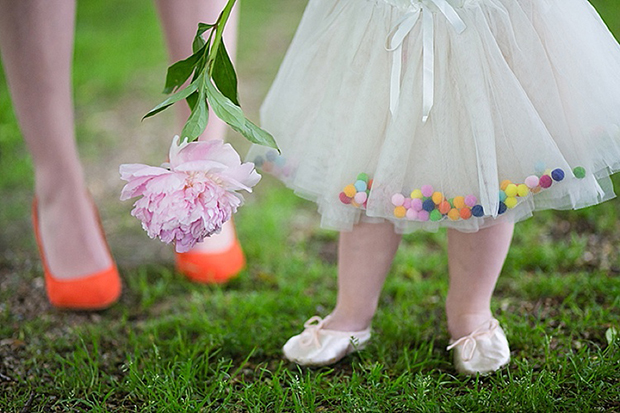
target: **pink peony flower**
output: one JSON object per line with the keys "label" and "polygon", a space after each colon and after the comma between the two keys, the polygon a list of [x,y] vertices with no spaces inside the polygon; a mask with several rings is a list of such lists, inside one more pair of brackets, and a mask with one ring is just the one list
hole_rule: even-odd
{"label": "pink peony flower", "polygon": [[142,221],[142,225],[152,239],[158,237],[165,243],[175,243],[176,252],[187,252],[197,243],[214,234],[219,233],[224,223],[229,220],[243,202],[243,196],[235,191],[241,190],[252,191],[252,187],[258,183],[260,176],[254,169],[254,163],[242,163],[238,154],[229,144],[224,144],[222,140],[202,141],[188,143],[187,138],[179,144],[179,137],[175,135],[170,149],[169,162],[157,167],[140,164],[125,164],[120,166],[121,179],[128,181],[121,193],[121,200],[125,200],[138,196],[142,197],[135,202],[131,214]]}

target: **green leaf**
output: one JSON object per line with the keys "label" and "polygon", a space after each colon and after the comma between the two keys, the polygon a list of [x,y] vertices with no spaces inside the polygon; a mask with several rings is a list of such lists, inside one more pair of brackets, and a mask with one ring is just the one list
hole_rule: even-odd
{"label": "green leaf", "polygon": [[190,76],[196,67],[201,57],[204,55],[205,51],[204,47],[186,59],[175,63],[168,68],[165,87],[163,93],[168,94],[183,85]]}
{"label": "green leaf", "polygon": [[239,102],[237,84],[237,76],[233,65],[223,42],[219,46],[213,65],[212,77],[217,87],[222,93],[225,96],[232,101],[235,105],[240,106]]}
{"label": "green leaf", "polygon": [[197,82],[193,82],[182,90],[169,97],[158,105],[152,109],[142,118],[143,120],[156,114],[166,109],[173,104],[179,101],[187,98],[198,89]]}
{"label": "green leaf", "polygon": [[233,129],[243,135],[247,139],[251,142],[257,144],[270,147],[276,149],[280,151],[273,137],[270,133],[254,124],[250,120],[246,118],[244,124],[242,128],[238,128],[232,125],[230,125]]}
{"label": "green leaf", "polygon": [[204,47],[207,42],[203,39],[202,34],[208,30],[209,30],[216,26],[212,24],[199,23],[198,26],[197,32],[194,39],[192,46],[193,52],[195,53],[203,47]]}
{"label": "green leaf", "polygon": [[195,92],[186,98],[186,100],[187,102],[190,109],[190,110],[194,110],[195,107],[198,100],[199,95],[198,92]]}
{"label": "green leaf", "polygon": [[211,81],[210,79],[206,79],[204,85],[206,88],[207,98],[210,103],[213,110],[218,117],[227,123],[232,126],[243,127],[245,121],[245,117],[240,107],[233,103],[230,99],[223,95]]}
{"label": "green leaf", "polygon": [[199,92],[197,103],[194,107],[191,114],[186,123],[181,133],[181,137],[182,139],[187,137],[190,141],[195,141],[206,128],[209,116],[209,112],[203,87]]}

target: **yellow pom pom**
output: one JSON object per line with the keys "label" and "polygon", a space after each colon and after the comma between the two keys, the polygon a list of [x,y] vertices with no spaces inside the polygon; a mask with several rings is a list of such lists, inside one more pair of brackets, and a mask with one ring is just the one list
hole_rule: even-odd
{"label": "yellow pom pom", "polygon": [[508,197],[504,202],[509,209],[510,209],[514,208],[517,204],[518,202],[517,198],[513,197]]}
{"label": "yellow pom pom", "polygon": [[351,198],[354,197],[357,192],[357,191],[356,187],[352,184],[350,184],[345,187],[343,191],[345,194],[346,195]]}
{"label": "yellow pom pom", "polygon": [[356,201],[351,201],[351,205],[357,208],[361,207],[359,206],[361,205],[355,202]]}
{"label": "yellow pom pom", "polygon": [[413,190],[410,195],[410,198],[415,199],[422,199],[423,197],[423,195],[420,189],[415,189],[417,190]]}
{"label": "yellow pom pom", "polygon": [[404,218],[406,215],[407,209],[403,206],[399,206],[394,208],[394,216],[398,218]]}
{"label": "yellow pom pom", "polygon": [[544,171],[544,175],[546,175],[551,176],[552,172],[552,170],[551,169],[547,169]]}
{"label": "yellow pom pom", "polygon": [[432,196],[432,199],[435,204],[438,205],[444,200],[444,197],[442,193],[440,192],[434,192]]}
{"label": "yellow pom pom", "polygon": [[505,180],[501,182],[500,189],[505,191],[507,186],[511,184],[512,182],[509,180]]}
{"label": "yellow pom pom", "polygon": [[460,219],[460,216],[461,218],[460,211],[456,208],[452,208],[448,213],[448,218],[452,220],[452,221],[456,221]]}
{"label": "yellow pom pom", "polygon": [[456,208],[461,209],[465,207],[466,207],[465,200],[466,199],[462,196],[458,196],[453,199],[453,206]]}
{"label": "yellow pom pom", "polygon": [[528,195],[530,191],[527,185],[523,184],[519,184],[517,188],[517,195],[520,197],[524,197]]}
{"label": "yellow pom pom", "polygon": [[506,194],[507,197],[516,197],[517,195],[518,190],[517,185],[510,183],[512,184],[507,185],[506,189],[504,190]]}

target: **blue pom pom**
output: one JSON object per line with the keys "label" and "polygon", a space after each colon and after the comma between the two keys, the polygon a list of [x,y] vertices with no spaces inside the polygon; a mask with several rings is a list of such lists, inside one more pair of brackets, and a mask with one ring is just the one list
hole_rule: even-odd
{"label": "blue pom pom", "polygon": [[365,192],[367,189],[367,183],[361,180],[357,180],[354,185],[357,191],[360,192]]}
{"label": "blue pom pom", "polygon": [[476,217],[483,217],[484,215],[484,208],[480,205],[476,205],[472,207],[471,211],[473,216]]}
{"label": "blue pom pom", "polygon": [[500,190],[499,193],[499,199],[502,203],[503,202],[506,200],[507,196],[505,192],[506,191]]}
{"label": "blue pom pom", "polygon": [[275,160],[275,165],[281,168],[285,166],[286,162],[286,159],[282,156],[278,156]]}
{"label": "blue pom pom", "polygon": [[551,176],[553,179],[553,180],[558,182],[563,180],[565,176],[565,174],[563,170],[559,168],[556,169],[551,172]]}
{"label": "blue pom pom", "polygon": [[269,151],[268,151],[265,156],[267,159],[268,160],[272,162],[275,160],[278,155],[277,151],[273,150]]}
{"label": "blue pom pom", "polygon": [[500,214],[500,215],[506,212],[507,208],[507,206],[504,202],[500,202],[498,210],[498,214]]}
{"label": "blue pom pom", "polygon": [[253,162],[255,165],[255,166],[260,168],[262,166],[264,162],[264,158],[261,156],[256,156]]}
{"label": "blue pom pom", "polygon": [[428,199],[423,202],[423,209],[428,212],[430,213],[431,212],[435,209],[435,203],[431,200],[433,199]]}

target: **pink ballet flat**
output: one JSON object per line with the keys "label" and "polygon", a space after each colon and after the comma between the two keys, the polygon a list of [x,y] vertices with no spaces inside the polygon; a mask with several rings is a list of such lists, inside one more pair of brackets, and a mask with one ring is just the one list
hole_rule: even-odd
{"label": "pink ballet flat", "polygon": [[370,328],[356,332],[346,332],[326,329],[322,328],[330,316],[323,319],[315,315],[304,324],[304,330],[301,334],[294,336],[287,341],[283,348],[283,352],[286,358],[291,361],[303,366],[323,366],[335,363],[349,354],[364,349],[371,336]]}
{"label": "pink ballet flat", "polygon": [[491,319],[467,336],[462,337],[457,340],[452,340],[446,350],[454,349],[454,362],[456,370],[460,373],[468,375],[474,375],[478,373],[484,375],[494,372],[507,364],[510,360],[510,349],[504,332],[496,319]]}

